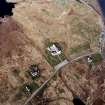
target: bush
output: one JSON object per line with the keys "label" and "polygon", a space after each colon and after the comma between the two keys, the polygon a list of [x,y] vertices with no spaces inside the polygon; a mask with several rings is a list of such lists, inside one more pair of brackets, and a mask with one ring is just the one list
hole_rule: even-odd
{"label": "bush", "polygon": [[12,71],[15,76],[19,76],[20,71],[21,70],[15,69]]}
{"label": "bush", "polygon": [[29,84],[24,84],[22,87],[23,92],[26,93],[27,93],[26,86],[29,88],[31,93],[40,87],[39,86],[37,83],[33,82]]}
{"label": "bush", "polygon": [[93,57],[93,63],[96,64],[102,61],[102,57],[101,54],[97,53],[98,54],[95,54],[91,57]]}

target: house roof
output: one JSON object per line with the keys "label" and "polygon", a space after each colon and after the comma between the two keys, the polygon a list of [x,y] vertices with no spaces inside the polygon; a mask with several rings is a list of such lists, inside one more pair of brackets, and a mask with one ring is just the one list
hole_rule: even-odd
{"label": "house roof", "polygon": [[49,50],[53,56],[61,54],[61,50],[54,44],[51,45],[51,46],[47,48],[48,52]]}

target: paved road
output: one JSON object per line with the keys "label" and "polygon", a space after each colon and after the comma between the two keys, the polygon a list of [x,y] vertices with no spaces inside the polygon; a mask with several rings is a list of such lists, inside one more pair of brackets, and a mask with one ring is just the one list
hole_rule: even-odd
{"label": "paved road", "polygon": [[89,52],[91,53],[87,53],[83,55],[70,60],[65,60],[56,66],[55,67],[55,71],[49,78],[49,79],[44,82],[40,87],[41,88],[39,88],[34,92],[33,93],[26,101],[24,104],[25,105],[27,105],[32,99],[34,97],[47,85],[50,81],[62,68],[68,64],[69,64],[80,59],[83,59],[81,58],[97,53],[95,52]]}

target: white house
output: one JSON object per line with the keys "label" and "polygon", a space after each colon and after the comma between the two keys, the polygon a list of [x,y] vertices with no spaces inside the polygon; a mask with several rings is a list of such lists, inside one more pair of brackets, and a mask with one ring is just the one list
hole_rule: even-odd
{"label": "white house", "polygon": [[88,57],[88,63],[92,63],[93,60],[92,57]]}
{"label": "white house", "polygon": [[61,50],[59,50],[55,44],[54,44],[46,49],[49,51],[50,51],[52,56],[60,55],[61,54]]}

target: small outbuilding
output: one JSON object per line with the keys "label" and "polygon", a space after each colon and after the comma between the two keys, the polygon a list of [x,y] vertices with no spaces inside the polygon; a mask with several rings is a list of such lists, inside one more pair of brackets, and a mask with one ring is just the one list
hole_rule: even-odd
{"label": "small outbuilding", "polygon": [[29,85],[27,85],[26,87],[25,85],[25,89],[27,92],[31,92],[31,89]]}
{"label": "small outbuilding", "polygon": [[29,68],[29,72],[32,77],[32,78],[39,77],[40,73],[40,69],[39,69],[38,65],[31,65]]}

